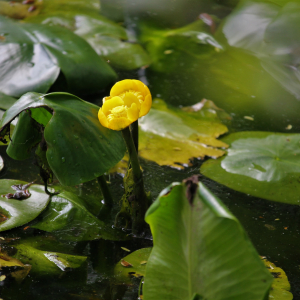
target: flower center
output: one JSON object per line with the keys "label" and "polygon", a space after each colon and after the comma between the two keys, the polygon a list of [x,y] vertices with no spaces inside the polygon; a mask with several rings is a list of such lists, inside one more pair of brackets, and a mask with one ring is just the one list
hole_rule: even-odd
{"label": "flower center", "polygon": [[132,94],[136,97],[138,98],[139,103],[142,103],[144,98],[142,94],[142,93],[139,92],[134,90],[129,90],[125,92],[124,92],[118,96],[121,97],[123,99],[125,98],[126,94]]}
{"label": "flower center", "polygon": [[116,107],[111,110],[111,114],[113,115],[112,117],[116,118],[127,117],[127,109],[123,104],[122,106],[118,106]]}

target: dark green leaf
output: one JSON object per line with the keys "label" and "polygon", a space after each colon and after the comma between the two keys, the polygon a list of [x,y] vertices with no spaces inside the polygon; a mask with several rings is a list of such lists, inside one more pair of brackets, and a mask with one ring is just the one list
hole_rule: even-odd
{"label": "dark green leaf", "polygon": [[30,158],[31,153],[31,149],[35,146],[40,142],[42,137],[42,133],[39,128],[37,123],[31,118],[29,112],[23,111],[20,115],[16,126],[11,137],[11,141],[8,146],[7,151],[8,155],[14,159],[18,160],[22,160]]}
{"label": "dark green leaf", "polygon": [[[84,101],[72,95],[64,93],[55,93],[44,95],[33,93],[28,93],[19,99],[19,101],[8,110],[4,115],[0,124],[0,128],[2,128],[21,112],[26,109],[46,106],[54,111],[52,118],[46,126],[44,132],[44,137],[47,144],[47,152],[46,154],[49,165],[60,182],[64,185],[74,185],[91,180],[101,175],[115,165],[124,156],[125,150],[125,146],[120,132],[110,130],[101,126],[97,116],[99,107],[90,103]],[[23,155],[23,148],[20,148],[18,155]],[[36,114],[35,119],[43,118]],[[44,111],[40,111],[44,116]]]}
{"label": "dark green leaf", "polygon": [[[110,224],[106,224],[97,218],[87,210],[84,200],[73,194],[68,192],[64,192],[56,196],[52,197],[51,202],[46,211],[42,214],[39,222],[31,227],[54,233],[57,237],[64,240],[81,241],[92,240],[101,238],[111,240],[121,240],[126,239],[125,234],[120,230],[112,228]],[[99,197],[99,203],[101,200],[100,195]]]}
{"label": "dark green leaf", "polygon": [[76,9],[62,12],[60,7],[58,11],[45,8],[39,15],[27,19],[28,22],[51,25],[58,25],[67,28],[87,41],[99,55],[109,61],[112,66],[122,69],[135,69],[150,64],[149,56],[139,44],[128,42],[128,37],[125,29],[121,26],[94,12],[80,12]]}
{"label": "dark green leaf", "polygon": [[67,82],[66,90],[71,90],[76,93],[91,93],[100,90],[115,79],[116,75],[112,69],[97,55],[87,42],[71,32],[67,29],[51,26],[32,24],[20,24],[0,15],[0,33],[3,37],[0,42],[0,50],[3,54],[0,58],[0,64],[4,66],[0,72],[0,91],[8,95],[17,97],[29,91],[46,92],[58,77],[60,70],[64,75]]}
{"label": "dark green leaf", "polygon": [[[204,299],[220,300],[225,299],[264,300],[272,283],[272,277],[262,264],[258,255],[237,219],[231,214],[218,198],[211,193],[203,184],[199,182],[197,191],[189,190],[182,184],[175,184],[164,190],[149,209],[146,215],[146,220],[150,225],[153,236],[154,247],[147,263],[145,281],[143,290],[145,299],[150,300],[155,299],[190,300],[196,293],[202,295]],[[186,195],[190,195],[188,200]]]}
{"label": "dark green leaf", "polygon": [[285,134],[266,132],[238,132],[230,135],[222,140],[231,146],[226,157],[221,159],[206,161],[201,168],[201,173],[206,176],[218,182],[238,191],[262,198],[275,201],[300,205],[299,198],[300,189],[299,185],[300,167],[299,160],[300,150],[299,146],[300,138],[300,134]]}
{"label": "dark green leaf", "polygon": [[[44,187],[40,185],[33,184],[28,189],[31,194],[29,198],[23,200],[11,199],[7,199],[4,197],[0,197],[0,231],[6,230],[23,225],[33,220],[45,209],[48,204],[49,200],[49,196],[44,193]],[[26,184],[25,182],[16,180],[2,179],[0,186],[0,195],[5,195],[9,193],[14,194],[16,191],[10,186],[21,184]]]}

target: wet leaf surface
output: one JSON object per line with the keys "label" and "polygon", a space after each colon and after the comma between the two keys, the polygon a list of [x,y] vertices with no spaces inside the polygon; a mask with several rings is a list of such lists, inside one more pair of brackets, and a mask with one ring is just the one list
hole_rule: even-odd
{"label": "wet leaf surface", "polygon": [[[93,104],[84,101],[73,95],[62,93],[54,93],[46,95],[34,93],[29,93],[24,96],[4,114],[0,127],[4,126],[25,109],[34,108],[39,108],[39,109],[33,116],[38,122],[45,123],[51,117],[44,130],[44,137],[47,144],[47,150],[46,154],[49,165],[60,182],[64,185],[74,185],[91,180],[101,175],[117,163],[124,156],[125,150],[125,146],[121,133],[107,129],[101,126],[97,116],[99,107]],[[38,130],[29,118],[28,114],[24,112],[15,134],[12,145],[7,150],[9,155],[16,159],[23,159],[28,156],[32,147],[36,142],[33,133],[39,136]],[[54,111],[53,117],[51,114],[45,115],[43,110],[40,109],[44,105]],[[31,126],[24,126],[22,121],[30,122]]]}
{"label": "wet leaf surface", "polygon": [[140,120],[139,155],[146,159],[154,161],[160,165],[168,165],[177,168],[181,168],[188,165],[190,159],[195,158],[203,159],[205,156],[216,157],[222,156],[225,152],[221,148],[225,148],[228,146],[216,138],[227,131],[227,127],[222,124],[215,110],[211,109],[211,101],[204,102],[201,108],[197,111],[191,111],[191,108],[180,109],[169,107],[161,100],[156,99],[149,113]]}
{"label": "wet leaf surface", "polygon": [[300,134],[285,134],[266,132],[240,132],[229,135],[222,140],[230,145],[227,156],[221,159],[207,161],[201,167],[201,173],[206,176],[218,182],[238,191],[265,199],[293,204],[300,204],[298,195],[300,191],[299,183],[300,169],[298,156],[300,155],[299,148]]}
{"label": "wet leaf surface", "polygon": [[126,30],[121,26],[100,15],[93,10],[91,12],[87,12],[78,11],[78,8],[70,7],[67,12],[62,12],[61,7],[52,8],[47,8],[49,1],[39,15],[26,19],[27,22],[32,22],[40,24],[55,25],[69,29],[88,42],[97,54],[109,61],[110,65],[116,68],[129,70],[145,66],[150,64],[150,58],[143,48],[137,42],[128,41],[128,36]]}
{"label": "wet leaf surface", "polygon": [[[0,197],[0,209],[1,215],[6,216],[0,219],[4,220],[0,224],[0,231],[6,230],[23,225],[35,219],[47,206],[49,202],[49,196],[44,193],[44,187],[40,185],[35,185],[30,186],[29,189],[31,196],[27,199],[21,201],[13,199],[7,199],[3,197]],[[10,186],[21,184],[28,184],[25,182],[16,180],[2,179],[0,186],[0,195],[4,195],[10,193],[14,194],[15,190]]]}
{"label": "wet leaf surface", "polygon": [[[88,211],[86,202],[89,200],[84,200],[76,195],[69,192],[64,192],[51,198],[51,202],[36,224],[31,227],[54,233],[60,240],[77,241],[88,241],[102,238],[110,240],[123,240],[128,238],[123,231],[112,227],[109,223],[107,224],[100,220]],[[99,194],[99,203],[101,199]],[[88,197],[84,198],[88,199]]]}
{"label": "wet leaf surface", "polygon": [[0,24],[1,30],[0,34],[4,34],[5,39],[0,42],[0,52],[4,54],[0,58],[0,63],[4,66],[1,70],[0,75],[1,79],[0,84],[0,91],[8,96],[18,97],[29,91],[46,92],[55,81],[61,71],[65,77],[67,86],[63,87],[65,91],[72,91],[75,93],[92,93],[100,90],[115,79],[116,75],[112,69],[93,50],[86,41],[66,29],[38,24],[21,24],[0,15]]}
{"label": "wet leaf surface", "polygon": [[33,247],[27,244],[21,244],[13,246],[18,250],[14,257],[21,260],[23,263],[27,263],[32,266],[31,273],[38,273],[40,276],[45,275],[50,275],[59,274],[63,272],[78,268],[86,261],[87,257],[83,256],[73,255],[55,252],[43,251]]}
{"label": "wet leaf surface", "polygon": [[[185,299],[190,300],[195,293],[202,295],[204,299],[247,299],[252,300],[256,299],[263,300],[267,294],[272,282],[272,278],[262,263],[256,251],[250,242],[238,220],[233,216],[217,197],[210,192],[202,183],[195,183],[188,188],[183,184],[176,183],[164,190],[148,210],[145,218],[151,228],[154,246],[147,263],[143,291],[145,299]],[[192,194],[192,202],[188,201],[187,194]]]}

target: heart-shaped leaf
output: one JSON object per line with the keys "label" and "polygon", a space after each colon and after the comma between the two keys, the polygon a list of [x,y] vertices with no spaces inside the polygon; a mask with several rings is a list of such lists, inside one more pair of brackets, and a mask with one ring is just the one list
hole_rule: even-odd
{"label": "heart-shaped leaf", "polygon": [[0,64],[4,66],[0,71],[0,91],[11,96],[18,97],[29,91],[46,92],[55,81],[61,71],[66,79],[66,83],[65,90],[72,91],[76,93],[92,93],[100,90],[115,79],[116,75],[109,65],[99,57],[86,41],[66,29],[53,26],[54,27],[38,24],[22,24],[11,20],[3,16],[0,16],[0,26],[1,30],[0,49],[1,53],[0,60]]}
{"label": "heart-shaped leaf", "polygon": [[235,190],[259,197],[280,202],[295,204],[300,204],[299,198],[300,188],[298,184],[300,173],[299,157],[300,153],[299,146],[300,138],[300,134],[286,134],[266,132],[240,132],[229,135],[222,140],[232,146],[228,149],[228,155],[221,159],[213,160],[209,160],[201,166],[201,173],[210,178]]}
{"label": "heart-shaped leaf", "polygon": [[222,110],[218,109],[211,101],[205,100],[199,103],[192,108],[186,108],[180,109],[169,107],[161,100],[156,99],[149,113],[140,120],[140,137],[139,155],[149,160],[153,160],[160,165],[169,165],[177,168],[181,168],[188,165],[190,159],[195,158],[203,158],[204,156],[217,157],[222,156],[225,152],[218,148],[226,148],[226,144],[216,139],[220,135],[227,132],[227,127],[222,124],[217,112]]}
{"label": "heart-shaped leaf", "polygon": [[[29,198],[21,200],[15,199],[8,199],[4,197],[0,197],[0,231],[6,230],[23,225],[35,219],[47,206],[49,202],[49,196],[44,191],[44,186],[33,184],[28,189],[31,195]],[[2,179],[0,186],[0,195],[4,196],[9,193],[13,194],[17,191],[11,187],[14,185],[27,184],[26,182],[16,180]]]}
{"label": "heart-shaped leaf", "polygon": [[[32,118],[40,122],[44,125],[51,115],[51,119],[45,127],[44,132],[44,136],[47,146],[46,156],[49,164],[52,170],[60,182],[64,185],[74,185],[91,180],[101,175],[115,165],[124,156],[125,150],[125,145],[120,132],[110,130],[101,126],[97,116],[99,107],[93,104],[84,101],[75,96],[64,93],[55,93],[44,95],[33,93],[28,93],[19,99],[17,103],[7,110],[3,117],[0,124],[1,129],[10,122],[23,111],[29,109],[39,108],[39,111],[32,113]],[[24,140],[23,136],[29,136],[33,134],[34,126],[26,127],[20,125],[14,136],[15,140],[7,150],[8,154],[12,156],[16,159],[23,159],[25,154],[30,150],[33,144],[29,141],[21,145],[17,142]],[[45,109],[41,110],[43,106],[53,111],[53,117],[49,112],[45,113]],[[20,123],[23,124],[23,118],[28,119],[28,116],[22,116]]]}
{"label": "heart-shaped leaf", "polygon": [[146,266],[146,273],[143,291],[145,300],[166,299],[190,300],[196,294],[200,295],[205,299],[223,300],[228,299],[263,300],[267,297],[272,281],[272,277],[264,266],[237,219],[233,216],[217,197],[212,194],[201,182],[197,184],[194,179],[187,180],[187,187],[183,184],[174,184],[163,191],[146,213],[146,222],[150,223],[154,246]]}

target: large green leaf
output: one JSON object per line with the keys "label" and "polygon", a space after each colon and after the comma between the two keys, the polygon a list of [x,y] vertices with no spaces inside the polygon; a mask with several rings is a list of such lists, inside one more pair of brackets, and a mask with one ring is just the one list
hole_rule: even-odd
{"label": "large green leaf", "polygon": [[47,9],[47,2],[45,8],[38,16],[25,19],[28,22],[51,25],[58,25],[62,27],[67,28],[87,41],[99,55],[109,61],[112,66],[121,69],[135,69],[150,64],[149,56],[139,44],[128,41],[127,31],[121,26],[113,22],[93,11],[91,12],[80,12],[72,7],[66,12],[62,12],[61,8],[58,10]]}
{"label": "large green leaf", "polygon": [[286,134],[266,132],[240,132],[229,135],[222,140],[231,146],[225,158],[214,160],[209,160],[201,166],[201,173],[206,176],[218,182],[238,191],[262,198],[275,201],[294,204],[300,204],[299,199],[300,190],[299,185],[300,167],[299,158],[300,152],[299,148],[300,134]]}
{"label": "large green leaf", "polygon": [[11,106],[17,101],[17,99],[4,94],[0,92],[0,108],[6,110]]}
{"label": "large green leaf", "polygon": [[[6,230],[26,224],[34,219],[45,209],[48,204],[49,200],[49,196],[44,191],[44,187],[40,185],[33,184],[28,188],[31,195],[29,198],[23,200],[11,199],[7,199],[4,197],[0,197],[0,231]],[[16,192],[11,186],[13,185],[26,184],[26,182],[15,180],[2,179],[0,186],[0,195],[5,195],[9,193],[13,194]]]}
{"label": "large green leaf", "polygon": [[[51,198],[51,202],[36,224],[31,227],[54,233],[59,239],[71,241],[83,241],[99,239],[101,238],[111,240],[122,240],[126,239],[124,232],[120,230],[112,228],[111,224],[106,224],[87,210],[87,205],[84,200],[72,193],[68,192],[64,192]],[[102,200],[99,194],[99,202]]]}
{"label": "large green leaf", "polygon": [[264,266],[237,219],[231,214],[218,198],[211,193],[202,183],[189,183],[188,188],[183,184],[174,184],[163,191],[149,209],[146,215],[146,220],[150,225],[153,236],[154,246],[147,264],[144,288],[144,300],[165,299],[190,300],[196,293],[206,299],[225,300],[266,300],[272,281],[272,277]]}
{"label": "large green leaf", "polygon": [[[35,93],[27,93],[18,100],[4,115],[0,124],[1,129],[23,111],[30,108],[35,109],[45,106],[54,111],[53,115],[44,130],[44,137],[47,144],[47,152],[46,154],[49,165],[60,182],[64,185],[74,185],[91,180],[107,171],[119,161],[124,156],[125,150],[125,146],[120,132],[110,130],[101,126],[97,116],[99,107],[93,104],[84,101],[72,95],[64,93],[54,93],[46,95]],[[7,149],[9,155],[11,155],[16,159],[24,159],[24,150],[28,151],[32,147],[32,143],[30,141],[18,148],[11,148],[18,144],[15,143]],[[30,136],[33,132],[33,127],[27,127],[19,126],[17,142],[23,139],[22,135]],[[39,110],[32,117],[43,124],[51,114],[47,114],[44,110]]]}
{"label": "large green leaf", "polygon": [[225,152],[218,148],[227,148],[226,144],[216,139],[218,136],[227,132],[227,127],[222,123],[218,113],[223,111],[214,105],[212,101],[205,100],[192,107],[184,108],[180,109],[168,107],[163,100],[156,99],[149,113],[139,121],[140,127],[140,139],[139,154],[145,159],[152,160],[161,165],[169,165],[177,168],[181,168],[188,165],[190,159],[195,158],[203,158],[204,156],[217,157],[222,156]]}
{"label": "large green leaf", "polygon": [[3,67],[0,72],[0,91],[11,96],[18,97],[29,91],[46,92],[55,81],[61,71],[65,77],[67,86],[63,86],[66,91],[72,91],[76,93],[90,93],[95,92],[103,88],[115,79],[116,75],[109,65],[99,57],[86,41],[66,29],[53,26],[54,27],[38,24],[23,24],[15,22],[5,17],[0,16],[0,25],[3,38],[0,40],[0,63]]}

